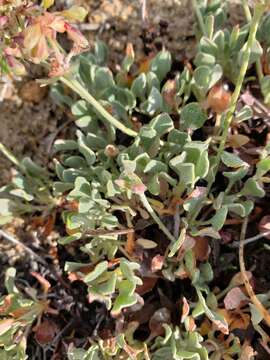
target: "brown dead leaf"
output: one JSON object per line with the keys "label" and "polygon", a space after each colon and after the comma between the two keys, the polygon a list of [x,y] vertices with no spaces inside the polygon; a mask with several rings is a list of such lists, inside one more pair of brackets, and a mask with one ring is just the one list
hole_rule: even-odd
{"label": "brown dead leaf", "polygon": [[131,232],[127,234],[127,240],[125,245],[125,249],[129,255],[132,255],[134,251],[135,247],[135,233],[133,232]]}
{"label": "brown dead leaf", "polygon": [[270,71],[269,56],[267,53],[267,52],[264,51],[264,53],[261,58],[262,68],[263,66],[263,71],[265,75],[270,75]]}
{"label": "brown dead leaf", "polygon": [[154,241],[147,239],[142,238],[138,238],[136,241],[136,245],[138,245],[144,249],[148,250],[153,249],[157,247],[157,243],[154,242]]}
{"label": "brown dead leaf", "polygon": [[230,332],[236,329],[241,329],[246,330],[250,323],[250,317],[249,315],[244,313],[239,310],[235,311],[231,311],[224,309],[218,309],[218,313],[223,316],[228,324]]}
{"label": "brown dead leaf", "polygon": [[142,285],[136,287],[136,293],[137,293],[142,296],[143,295],[149,292],[153,289],[157,282],[158,278],[159,277],[146,277],[142,279],[143,283]]}
{"label": "brown dead leaf", "polygon": [[250,323],[250,316],[247,314],[240,312],[236,313],[235,313],[232,322],[231,320],[230,329],[232,331],[236,329],[242,329],[246,330],[248,327]]}
{"label": "brown dead leaf", "polygon": [[212,328],[210,320],[207,318],[205,318],[200,326],[199,331],[202,336],[205,336],[209,334]]}
{"label": "brown dead leaf", "polygon": [[249,137],[241,134],[236,134],[228,136],[227,145],[234,148],[238,148],[246,144],[250,141]]}
{"label": "brown dead leaf", "polygon": [[140,74],[143,73],[147,73],[149,71],[152,59],[154,56],[154,54],[153,54],[149,56],[140,60],[139,65],[138,73]]}
{"label": "brown dead leaf", "polygon": [[249,300],[239,287],[235,287],[228,292],[224,299],[224,303],[226,311],[227,310],[233,310],[239,308],[243,305],[247,303]]}
{"label": "brown dead leaf", "polygon": [[43,227],[42,235],[46,237],[50,235],[54,228],[55,222],[55,214],[51,214],[53,215],[49,215],[46,220],[44,224],[44,229]]}
{"label": "brown dead leaf", "polygon": [[34,330],[35,332],[35,338],[37,342],[41,345],[43,345],[50,344],[54,338],[56,334],[58,329],[56,325],[53,321],[47,320],[45,319],[43,322],[36,326]]}
{"label": "brown dead leaf", "polygon": [[208,259],[210,254],[211,249],[209,245],[208,238],[206,237],[196,237],[195,240],[195,245],[193,248],[194,253],[197,260],[202,261],[204,261]]}

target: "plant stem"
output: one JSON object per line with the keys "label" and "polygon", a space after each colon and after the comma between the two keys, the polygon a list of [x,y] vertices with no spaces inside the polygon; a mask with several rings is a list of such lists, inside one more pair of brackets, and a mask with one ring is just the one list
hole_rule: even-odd
{"label": "plant stem", "polygon": [[[242,4],[245,14],[246,20],[251,23],[252,17],[249,7],[248,2],[247,0],[243,0]],[[263,76],[263,72],[261,62],[259,58],[256,62],[256,69],[259,82],[261,83],[262,80],[264,75]]]}
{"label": "plant stem", "polygon": [[[234,114],[245,76],[248,68],[251,51],[251,49],[256,38],[256,35],[260,20],[265,8],[266,7],[259,4],[255,6],[254,14],[250,25],[249,34],[245,50],[243,55],[243,59],[240,70],[237,80],[234,92],[232,94],[230,106],[225,116],[223,128],[223,132],[221,136],[221,139],[215,160],[212,179],[208,182],[207,191],[205,197],[209,194],[218,170],[222,154],[224,150],[229,130]],[[194,210],[190,216],[192,221],[194,221],[198,215],[203,205],[204,201],[202,201]]]}
{"label": "plant stem", "polygon": [[109,113],[91,94],[82,86],[78,80],[66,77],[61,77],[60,80],[63,83],[75,92],[82,98],[88,102],[89,104],[93,106],[96,112],[104,119],[120,130],[124,133],[132,137],[136,137],[137,136],[137,132],[127,127]]}
{"label": "plant stem", "polygon": [[1,142],[0,144],[0,150],[7,159],[8,159],[16,166],[24,172],[25,170],[21,163],[18,161],[16,157],[12,154],[10,150],[8,150]]}
{"label": "plant stem", "polygon": [[167,236],[170,241],[175,242],[176,242],[176,239],[174,237],[165,226],[152,208],[145,195],[146,194],[142,194],[138,196],[140,196],[140,199],[145,208],[149,213],[153,219],[159,227],[162,232]]}
{"label": "plant stem", "polygon": [[248,1],[249,0],[242,0],[242,4],[245,15],[247,21],[250,22],[252,20],[252,16],[249,8]]}
{"label": "plant stem", "polygon": [[206,36],[207,36],[207,33],[205,25],[202,14],[201,13],[200,8],[197,2],[197,0],[192,0],[192,3],[194,10],[195,11],[199,26],[203,35]]}
{"label": "plant stem", "polygon": [[[263,238],[270,235],[270,231],[265,231],[267,232],[264,232],[255,236],[248,238],[243,240],[243,245],[247,245]],[[239,247],[240,243],[241,242],[236,241],[231,244],[232,249],[233,248],[235,248]]]}
{"label": "plant stem", "polygon": [[216,166],[215,173],[217,172],[218,166],[220,162],[221,156],[224,150],[230,126],[236,109],[237,103],[242,87],[245,76],[248,68],[251,51],[251,49],[255,40],[258,27],[264,8],[260,5],[255,7],[254,15],[251,21],[248,40],[246,46],[246,48],[243,55],[243,59],[236,85],[235,89],[232,95],[231,102],[229,109],[226,114],[224,122],[224,129],[221,137],[221,141],[218,149],[216,162]]}

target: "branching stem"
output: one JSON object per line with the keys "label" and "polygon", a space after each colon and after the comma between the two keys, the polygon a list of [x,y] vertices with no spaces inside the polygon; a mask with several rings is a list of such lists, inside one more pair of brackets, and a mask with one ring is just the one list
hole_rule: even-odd
{"label": "branching stem", "polygon": [[[252,19],[252,17],[248,3],[248,1],[247,0],[243,0],[242,4],[244,11],[246,19],[249,23]],[[259,58],[256,62],[256,69],[259,82],[261,83],[262,80],[264,75],[263,74],[262,65],[260,60]]]}

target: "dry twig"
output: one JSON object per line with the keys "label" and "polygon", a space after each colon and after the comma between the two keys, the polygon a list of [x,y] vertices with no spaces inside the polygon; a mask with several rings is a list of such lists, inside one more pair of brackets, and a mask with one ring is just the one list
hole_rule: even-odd
{"label": "dry twig", "polygon": [[240,269],[246,290],[249,296],[251,301],[260,313],[262,317],[269,327],[270,327],[270,315],[266,308],[263,305],[259,300],[253,290],[252,286],[251,286],[248,278],[246,272],[244,260],[244,241],[248,222],[248,218],[246,217],[242,225],[240,237],[239,252],[239,259]]}

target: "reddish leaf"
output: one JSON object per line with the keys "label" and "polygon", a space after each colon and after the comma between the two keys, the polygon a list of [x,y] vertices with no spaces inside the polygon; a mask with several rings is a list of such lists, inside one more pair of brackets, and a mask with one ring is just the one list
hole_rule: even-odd
{"label": "reddish leaf", "polygon": [[35,333],[35,338],[37,342],[41,345],[43,345],[50,344],[54,338],[58,330],[56,325],[54,322],[47,320],[45,320],[34,329]]}
{"label": "reddish leaf", "polygon": [[190,309],[190,307],[188,303],[186,298],[184,296],[183,298],[183,304],[182,309],[181,322],[184,322],[185,318],[188,316]]}
{"label": "reddish leaf", "polygon": [[228,292],[224,299],[224,303],[225,307],[227,310],[231,310],[236,309],[241,307],[242,305],[247,303],[249,299],[248,299],[239,287],[235,287]]}
{"label": "reddish leaf", "polygon": [[154,257],[153,258],[151,262],[151,270],[152,272],[156,272],[162,269],[164,263],[165,257],[159,254]]}
{"label": "reddish leaf", "polygon": [[142,285],[138,286],[137,285],[136,292],[141,296],[151,291],[154,287],[155,286],[158,279],[157,277],[146,277],[142,279],[143,283]]}

